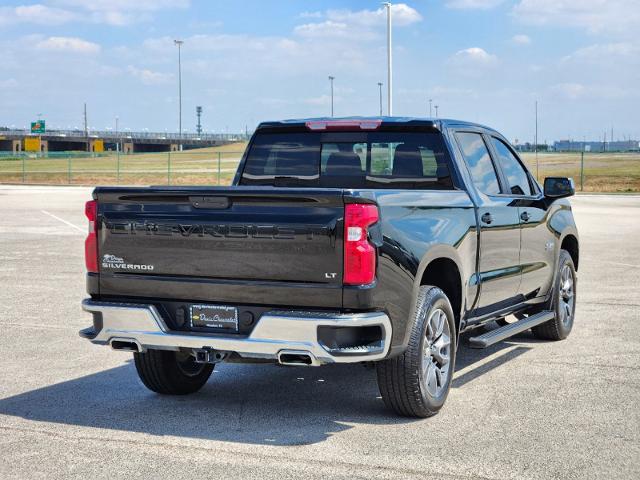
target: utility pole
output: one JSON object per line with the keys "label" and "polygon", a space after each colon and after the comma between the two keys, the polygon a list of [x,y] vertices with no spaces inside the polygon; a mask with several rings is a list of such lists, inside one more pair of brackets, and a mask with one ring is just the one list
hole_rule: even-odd
{"label": "utility pole", "polygon": [[431,118],[433,117],[432,112],[432,99],[429,99],[429,117]]}
{"label": "utility pole", "polygon": [[539,179],[539,171],[538,148],[538,102],[536,99],[535,104],[535,137],[534,141],[535,145],[534,146],[536,165],[536,179]]}
{"label": "utility pole", "polygon": [[392,5],[389,1],[382,4],[387,8],[387,84],[388,106],[388,115],[391,116],[393,115],[393,111],[392,88],[392,16],[391,9]]}
{"label": "utility pole", "polygon": [[382,95],[382,88],[383,84],[382,82],[378,82],[379,90],[379,115],[382,116],[383,114]]}
{"label": "utility pole", "polygon": [[86,140],[86,151],[89,151],[89,144],[88,133],[87,112],[86,101],[84,104],[84,132]]}
{"label": "utility pole", "polygon": [[174,43],[178,48],[178,66],[179,80],[178,84],[179,90],[179,143],[180,141],[179,149],[182,150],[182,100],[181,91],[182,93],[181,84],[181,47],[185,41],[176,39],[175,38]]}
{"label": "utility pole", "polygon": [[328,78],[330,82],[331,103],[331,117],[334,117],[334,81],[335,77],[333,76],[329,76]]}
{"label": "utility pole", "polygon": [[200,136],[202,131],[201,122],[201,118],[202,110],[203,112],[202,106],[196,106],[197,122],[196,129],[198,136]]}

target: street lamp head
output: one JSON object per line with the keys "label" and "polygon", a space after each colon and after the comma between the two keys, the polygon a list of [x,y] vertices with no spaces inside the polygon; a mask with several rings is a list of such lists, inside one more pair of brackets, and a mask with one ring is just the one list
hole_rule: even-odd
{"label": "street lamp head", "polygon": [[185,42],[183,40],[175,39],[174,40],[174,44],[180,46]]}
{"label": "street lamp head", "polygon": [[332,81],[336,78],[333,76],[328,76],[328,79]]}

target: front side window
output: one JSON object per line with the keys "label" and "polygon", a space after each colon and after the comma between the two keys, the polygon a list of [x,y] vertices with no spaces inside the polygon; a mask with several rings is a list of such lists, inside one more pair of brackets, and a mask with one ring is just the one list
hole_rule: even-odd
{"label": "front side window", "polygon": [[496,152],[503,171],[508,181],[511,193],[515,195],[531,195],[532,193],[528,175],[524,168],[505,143],[496,137],[491,137],[491,141]]}
{"label": "front side window", "polygon": [[493,195],[501,193],[497,174],[486,145],[481,134],[469,132],[457,132],[456,137],[460,146],[465,160],[476,188],[486,194]]}

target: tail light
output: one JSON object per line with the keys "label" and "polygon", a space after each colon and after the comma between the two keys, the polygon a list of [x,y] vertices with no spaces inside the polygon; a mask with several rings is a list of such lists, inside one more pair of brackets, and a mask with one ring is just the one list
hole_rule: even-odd
{"label": "tail light", "polygon": [[345,204],[344,240],[344,266],[343,283],[347,285],[364,285],[372,283],[375,279],[376,263],[376,248],[368,241],[368,227],[379,220],[378,209],[376,205],[366,204]]}
{"label": "tail light", "polygon": [[98,273],[98,255],[97,234],[96,230],[97,210],[98,204],[96,200],[92,200],[85,203],[85,214],[88,220],[88,235],[85,241],[85,263],[88,272]]}

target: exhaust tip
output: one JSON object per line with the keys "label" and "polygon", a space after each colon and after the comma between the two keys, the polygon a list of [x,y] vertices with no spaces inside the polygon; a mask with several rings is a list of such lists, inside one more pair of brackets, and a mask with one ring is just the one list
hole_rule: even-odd
{"label": "exhaust tip", "polygon": [[136,341],[123,339],[114,339],[110,341],[110,345],[113,350],[122,351],[139,352],[143,351],[141,347]]}
{"label": "exhaust tip", "polygon": [[311,353],[303,351],[280,351],[278,354],[278,361],[281,365],[296,366],[308,366],[319,365],[315,358]]}

